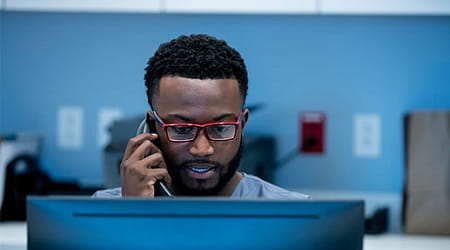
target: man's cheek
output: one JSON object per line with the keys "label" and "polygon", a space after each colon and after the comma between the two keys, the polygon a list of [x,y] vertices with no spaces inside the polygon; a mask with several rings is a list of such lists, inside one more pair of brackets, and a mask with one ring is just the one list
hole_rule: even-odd
{"label": "man's cheek", "polygon": [[192,160],[192,157],[190,157],[186,147],[173,147],[173,146],[164,150],[165,154],[168,159],[164,159],[167,161],[165,162],[172,162],[170,163],[174,165],[174,167],[180,167],[183,163],[187,161]]}
{"label": "man's cheek", "polygon": [[225,163],[229,163],[239,150],[239,144],[238,142],[235,142],[231,143],[225,147],[224,147],[219,151],[218,151],[222,161],[221,160],[222,164]]}

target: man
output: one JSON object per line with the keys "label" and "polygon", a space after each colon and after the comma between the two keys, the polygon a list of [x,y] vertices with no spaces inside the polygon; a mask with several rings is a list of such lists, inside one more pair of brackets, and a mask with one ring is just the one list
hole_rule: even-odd
{"label": "man", "polygon": [[94,197],[155,196],[160,182],[165,183],[172,194],[176,196],[224,196],[244,198],[281,198],[308,199],[307,195],[291,192],[264,181],[257,177],[237,171],[241,157],[243,132],[249,116],[249,111],[243,108],[247,94],[248,84],[247,70],[243,60],[236,50],[228,46],[226,42],[207,35],[182,36],[161,45],[149,62],[146,68],[145,80],[148,102],[150,106],[142,133],[129,140],[121,165],[121,177],[122,187],[95,192]]}

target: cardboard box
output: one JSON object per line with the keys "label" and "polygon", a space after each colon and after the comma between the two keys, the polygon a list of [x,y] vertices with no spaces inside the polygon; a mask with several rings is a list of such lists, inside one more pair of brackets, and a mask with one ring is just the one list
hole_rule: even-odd
{"label": "cardboard box", "polygon": [[421,234],[450,234],[450,111],[437,111],[429,112],[424,111],[411,113],[405,120],[406,134],[406,165],[404,207],[404,228],[406,233]]}

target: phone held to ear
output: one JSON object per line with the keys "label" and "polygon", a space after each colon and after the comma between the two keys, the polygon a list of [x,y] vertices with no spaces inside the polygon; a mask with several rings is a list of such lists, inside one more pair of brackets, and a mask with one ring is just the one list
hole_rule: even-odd
{"label": "phone held to ear", "polygon": [[[163,180],[159,180],[157,181],[156,181],[154,186],[155,192],[155,196],[159,196],[174,197],[174,196],[170,191],[166,184]],[[142,133],[156,133],[156,130],[153,123],[152,122],[148,120],[148,117],[146,118]],[[156,145],[159,149],[160,147],[160,143],[158,138],[154,141],[155,147]]]}

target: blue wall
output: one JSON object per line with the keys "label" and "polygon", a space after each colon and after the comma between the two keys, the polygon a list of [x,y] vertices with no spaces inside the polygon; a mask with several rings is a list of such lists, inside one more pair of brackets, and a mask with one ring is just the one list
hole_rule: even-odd
{"label": "blue wall", "polygon": [[[44,137],[42,164],[54,178],[68,178],[101,180],[101,152],[97,144],[97,113],[100,108],[110,106],[122,108],[127,116],[143,114],[147,109],[143,77],[143,69],[149,56],[153,54],[159,44],[181,34],[196,33],[208,33],[224,39],[241,52],[247,63],[249,71],[250,87],[247,104],[264,103],[266,107],[250,116],[248,132],[274,134],[278,141],[278,159],[297,147],[299,111],[320,109],[328,114],[326,155],[321,156],[299,155],[277,171],[276,183],[289,188],[302,189],[350,189],[371,191],[398,192],[402,190],[404,165],[402,120],[404,114],[413,109],[450,109],[450,17],[387,16],[207,15],[38,13],[28,12],[3,12],[1,26],[1,134],[29,130],[41,133]],[[358,112],[373,112],[382,115],[382,140],[381,157],[374,159],[356,158],[353,154],[352,116]],[[56,138],[56,122],[57,108],[62,105],[79,105],[85,109],[84,148],[76,151],[58,149]]]}

